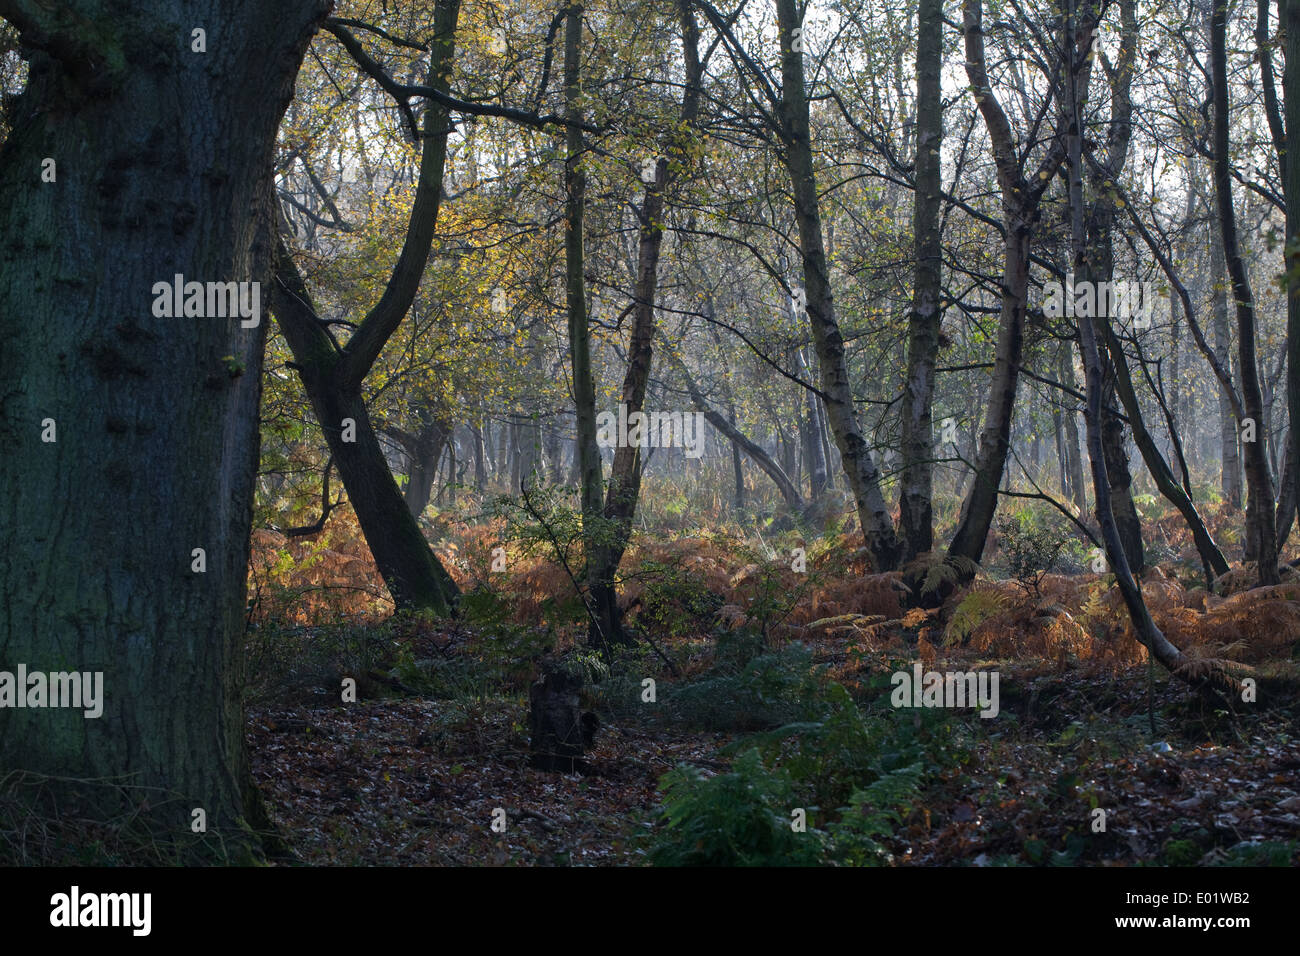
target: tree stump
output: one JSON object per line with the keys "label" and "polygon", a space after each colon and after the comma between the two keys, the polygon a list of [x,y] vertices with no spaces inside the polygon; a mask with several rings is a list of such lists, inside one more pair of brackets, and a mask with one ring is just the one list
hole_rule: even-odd
{"label": "tree stump", "polygon": [[530,764],[537,769],[561,773],[584,772],[587,768],[582,758],[594,731],[595,715],[581,713],[579,697],[583,682],[582,677],[554,661],[543,659],[537,679],[530,686]]}

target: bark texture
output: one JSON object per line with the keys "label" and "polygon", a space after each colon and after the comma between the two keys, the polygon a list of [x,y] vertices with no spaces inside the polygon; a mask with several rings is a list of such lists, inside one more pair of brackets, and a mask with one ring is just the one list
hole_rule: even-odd
{"label": "bark texture", "polygon": [[828,422],[840,453],[843,469],[854,498],[861,529],[878,571],[897,568],[903,552],[880,486],[881,477],[865,441],[854,402],[844,340],[836,317],[828,267],[813,160],[808,100],[806,96],[802,52],[794,50],[793,31],[801,25],[795,0],[777,0],[776,7],[781,47],[782,90],[778,110],[785,164],[791,180],[802,265],[808,320],[820,365],[821,389]]}
{"label": "bark texture", "polygon": [[[0,464],[0,586],[0,662],[41,671],[103,672],[103,716],[87,720],[80,709],[0,709],[0,767],[65,778],[107,778],[144,788],[127,795],[165,839],[188,838],[191,808],[205,808],[209,828],[237,858],[257,851],[246,826],[261,824],[244,754],[240,671],[265,319],[246,329],[239,318],[156,316],[152,287],[181,273],[187,282],[257,282],[264,308],[274,229],[270,192],[276,132],[309,39],[330,4],[305,0],[216,5],[185,0],[142,0],[128,5],[90,0],[0,0],[0,14],[19,30],[30,56],[30,75],[0,157]],[[47,784],[61,812],[103,817],[124,809],[100,787],[92,799],[66,779]],[[206,54],[192,51],[190,25],[207,28]],[[56,181],[41,182],[42,161],[55,160]],[[53,419],[55,442],[41,441],[44,419]],[[192,551],[203,548],[202,572]]]}

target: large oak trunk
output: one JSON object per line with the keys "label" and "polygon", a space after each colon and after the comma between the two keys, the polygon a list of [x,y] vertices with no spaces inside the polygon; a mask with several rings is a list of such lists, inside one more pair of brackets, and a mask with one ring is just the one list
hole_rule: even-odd
{"label": "large oak trunk", "polygon": [[[237,856],[256,848],[244,827],[256,809],[244,757],[239,672],[253,484],[259,448],[257,419],[265,319],[155,315],[153,287],[183,274],[185,282],[259,282],[260,305],[265,306],[273,223],[268,201],[275,135],[310,35],[329,3],[304,0],[217,5],[179,0],[139,0],[129,6],[84,0],[47,6],[3,0],[0,12],[21,31],[30,51],[31,73],[0,160],[0,422],[0,594],[0,670],[103,672],[103,716],[88,720],[79,709],[0,709],[0,767],[63,778],[47,784],[61,811],[107,817],[133,802],[166,841],[189,836],[192,809],[205,809],[209,834]],[[145,789],[126,792],[99,787],[90,798],[68,778],[108,778]],[[193,27],[206,29],[206,53],[192,50]],[[41,181],[45,158],[54,162],[54,182]],[[47,418],[55,441],[41,440]]]}

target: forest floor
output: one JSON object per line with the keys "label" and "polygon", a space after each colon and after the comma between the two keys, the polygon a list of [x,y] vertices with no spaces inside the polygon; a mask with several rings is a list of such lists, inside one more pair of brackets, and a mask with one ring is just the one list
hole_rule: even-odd
{"label": "forest floor", "polygon": [[[797,787],[837,802],[809,806],[812,831],[837,825],[849,795],[834,779],[850,771],[869,781],[892,772],[881,736],[910,741],[906,759],[924,766],[923,779],[868,855],[872,862],[899,865],[1299,865],[1300,839],[1300,575],[1257,589],[1250,566],[1237,568],[1209,593],[1198,582],[1199,563],[1175,518],[1152,520],[1147,530],[1160,563],[1143,578],[1144,593],[1158,626],[1188,657],[1192,675],[1216,669],[1255,686],[1242,700],[1204,698],[1161,668],[1149,668],[1109,575],[1091,570],[1086,547],[1058,561],[1059,543],[1005,526],[973,584],[947,589],[937,563],[912,574],[871,574],[852,535],[768,540],[761,555],[714,534],[660,540],[629,552],[620,591],[634,633],[653,638],[613,661],[584,647],[585,621],[565,570],[543,557],[511,553],[511,574],[491,575],[486,564],[502,530],[462,527],[437,547],[464,592],[461,619],[452,625],[358,616],[358,607],[301,609],[293,595],[381,593],[368,553],[356,534],[310,544],[261,540],[253,590],[267,605],[250,635],[249,751],[273,821],[299,863],[383,865],[641,865],[666,834],[664,775],[687,764],[704,780],[730,775],[746,747],[764,746],[765,773],[795,772]],[[528,689],[540,660],[556,656],[576,662],[592,677],[582,703],[602,720],[584,774],[547,773],[529,767]],[[985,720],[973,710],[905,711],[891,706],[890,680],[918,662],[926,669],[998,672],[999,717]],[[827,686],[852,696],[854,745],[827,737],[836,705]],[[944,596],[933,608],[908,607],[921,578]],[[803,729],[802,752],[770,737],[782,725]],[[358,703],[340,703],[339,680],[357,676]],[[657,681],[657,703],[644,702],[644,678]],[[816,716],[802,706],[813,697],[822,703]]]}
{"label": "forest floor", "polygon": [[[1179,682],[1157,679],[1152,701],[1164,730],[1151,739],[1147,671],[1140,666],[1116,677],[1039,668],[1002,668],[1002,686],[1023,688],[1001,700],[1018,717],[1013,730],[987,733],[976,715],[964,721],[973,733],[967,761],[938,775],[889,844],[899,865],[1167,864],[1246,863],[1300,865],[1300,739],[1294,706],[1236,718],[1205,711]],[[390,698],[352,704],[254,711],[248,725],[254,772],[283,835],[303,863],[367,865],[634,865],[643,863],[658,814],[660,776],[683,762],[716,774],[729,766],[723,747],[741,735],[647,726],[636,720],[601,728],[585,775],[546,773],[528,767],[527,708],[523,698],[464,701]],[[1094,806],[1106,809],[1105,833],[1094,832]],[[496,808],[504,809],[504,833],[492,829]]]}

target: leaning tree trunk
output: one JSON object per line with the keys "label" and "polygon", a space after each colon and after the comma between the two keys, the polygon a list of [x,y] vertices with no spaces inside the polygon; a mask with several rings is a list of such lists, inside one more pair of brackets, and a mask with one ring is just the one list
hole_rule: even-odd
{"label": "leaning tree trunk", "polygon": [[[311,295],[282,239],[277,245],[273,306],[280,328],[293,353],[299,377],[310,400],[368,544],[396,606],[448,616],[459,590],[428,544],[400,492],[380,446],[363,397],[363,384],[373,365],[413,303],[431,249],[440,202],[450,117],[446,106],[430,104],[425,110],[418,182],[403,247],[380,300],[366,315],[343,347],[338,347],[315,309]],[[454,40],[460,0],[439,0],[436,8],[429,85],[446,93],[455,53]],[[328,27],[366,72],[378,69],[345,28],[333,22]]]}
{"label": "leaning tree trunk", "polygon": [[[1132,574],[1111,505],[1111,491],[1103,446],[1103,371],[1097,336],[1098,317],[1091,314],[1079,319],[1079,338],[1085,373],[1085,427],[1095,496],[1094,511],[1103,539],[1106,555],[1129,614],[1137,639],[1168,669],[1186,677],[1185,660],[1177,648],[1167,640],[1151,618],[1139,585]],[[1070,129],[1068,138],[1069,162],[1069,190],[1073,255],[1076,273],[1087,269],[1081,171],[1081,95],[1077,72],[1070,70],[1065,78]],[[1069,8],[1066,30],[1065,54],[1071,63],[1092,45],[1092,30],[1084,28],[1076,29],[1077,0],[1067,0]]]}
{"label": "leaning tree trunk", "polygon": [[[967,0],[962,13],[967,77],[989,134],[1001,195],[1004,248],[1000,324],[984,426],[979,441],[972,486],[964,502],[948,555],[978,563],[982,558],[993,518],[1010,443],[1011,423],[1023,351],[1028,289],[1029,244],[1042,195],[1064,159],[1059,136],[1054,137],[1034,176],[1026,177],[1007,117],[993,90],[987,73],[981,0]],[[1090,60],[1081,67],[1085,87],[1090,70]]]}
{"label": "leaning tree trunk", "polygon": [[[140,0],[128,6],[96,0],[0,0],[0,14],[18,30],[31,63],[28,84],[12,111],[12,130],[0,156],[0,496],[0,594],[0,660],[9,670],[102,672],[102,716],[86,719],[81,709],[0,708],[0,767],[46,775],[45,790],[60,814],[104,818],[129,809],[169,844],[190,837],[191,809],[205,809],[209,834],[240,859],[258,851],[247,823],[262,824],[244,753],[240,673],[253,488],[259,449],[257,421],[265,322],[236,317],[159,315],[154,283],[253,282],[264,304],[274,224],[269,198],[276,132],[310,36],[330,4],[306,0],[218,5],[180,0]],[[189,24],[204,26],[207,52],[194,52]],[[130,785],[77,787],[90,778]]]}
{"label": "leaning tree trunk", "polygon": [[881,477],[865,441],[855,407],[842,334],[836,318],[826,256],[811,144],[809,106],[805,92],[802,53],[794,48],[794,31],[801,26],[795,0],[777,0],[776,6],[781,48],[782,91],[779,107],[785,164],[791,181],[803,271],[808,319],[820,364],[822,396],[829,423],[839,449],[844,472],[853,493],[861,529],[878,571],[897,568],[902,552],[880,485]]}
{"label": "leaning tree trunk", "polygon": [[[1115,194],[1107,185],[1119,180],[1127,160],[1132,128],[1131,87],[1137,39],[1136,0],[1122,0],[1119,63],[1110,75],[1111,95],[1111,115],[1107,137],[1108,149],[1100,159],[1093,159],[1092,186],[1092,209],[1086,218],[1087,248],[1078,277],[1098,284],[1111,283],[1114,277],[1113,230],[1116,213]],[[1115,407],[1118,369],[1113,366],[1111,353],[1101,346],[1098,356],[1102,364],[1102,442],[1111,496],[1112,512],[1131,571],[1139,578],[1145,566],[1141,524],[1132,495],[1132,478],[1125,443],[1124,425]],[[1103,329],[1109,329],[1119,317],[1108,315],[1111,296],[1096,295],[1096,307],[1105,310]]]}
{"label": "leaning tree trunk", "polygon": [[1121,343],[1109,327],[1102,327],[1102,334],[1115,374],[1116,388],[1133,432],[1135,440],[1143,459],[1159,490],[1180,512],[1188,526],[1207,573],[1207,587],[1212,583],[1213,577],[1227,573],[1230,567],[1199,514],[1186,490],[1178,482],[1145,425]]}
{"label": "leaning tree trunk", "polygon": [[[628,352],[628,364],[622,388],[622,401],[629,415],[642,411],[652,363],[660,251],[662,246],[665,193],[674,178],[668,157],[659,157],[655,164],[654,179],[647,184],[641,210],[633,312],[633,330]],[[643,462],[639,446],[630,444],[616,448],[603,512],[607,529],[605,539],[592,555],[588,571],[596,619],[608,640],[619,643],[627,642],[617,602],[615,578],[631,536],[631,527],[640,492]],[[698,54],[698,28],[687,1],[679,0],[679,16],[682,27],[686,82],[680,114],[681,128],[688,128],[695,120],[698,110],[701,70]],[[685,165],[688,143],[675,143],[672,158],[679,168]]]}
{"label": "leaning tree trunk", "polygon": [[775,483],[791,514],[802,515],[806,509],[798,488],[785,471],[763,448],[743,434],[737,426],[710,406],[706,398],[682,361],[673,355],[674,364],[682,376],[695,407],[704,414],[705,420],[732,442],[734,448],[744,451]]}

